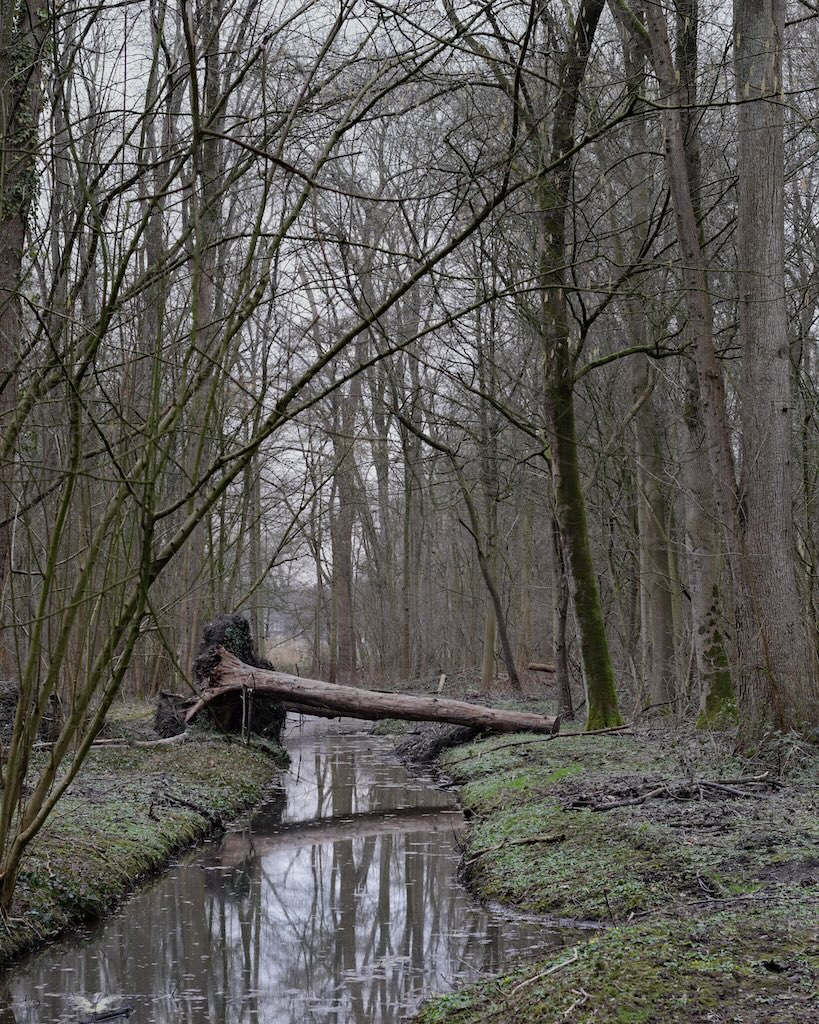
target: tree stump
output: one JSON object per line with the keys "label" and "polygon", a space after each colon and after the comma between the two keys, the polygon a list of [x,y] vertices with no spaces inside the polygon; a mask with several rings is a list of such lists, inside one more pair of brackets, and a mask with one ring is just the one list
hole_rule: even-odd
{"label": "tree stump", "polygon": [[[0,680],[0,741],[3,745],[7,745],[11,738],[19,695],[19,688],[16,682],[12,680]],[[48,706],[37,730],[37,738],[42,741],[53,742],[59,734],[62,724],[62,707],[59,697],[53,692],[49,697]]]}

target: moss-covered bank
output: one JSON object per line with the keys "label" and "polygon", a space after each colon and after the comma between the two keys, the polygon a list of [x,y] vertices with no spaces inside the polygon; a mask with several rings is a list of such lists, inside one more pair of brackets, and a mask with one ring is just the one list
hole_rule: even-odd
{"label": "moss-covered bank", "polygon": [[[675,742],[659,737],[582,737],[545,741],[498,738],[448,751],[442,762],[458,784],[470,825],[464,857],[466,878],[480,897],[555,917],[593,919],[608,926],[589,943],[536,964],[527,964],[509,978],[493,979],[426,1004],[418,1024],[525,1021],[529,1024],[563,1021],[649,1022],[704,1021],[804,1022],[819,1020],[819,821],[817,757],[808,751],[782,751],[790,769],[783,777],[776,766],[744,763],[721,751],[712,739],[686,735]],[[634,801],[648,793],[658,794],[642,802],[600,811],[591,808],[610,802]]]}
{"label": "moss-covered bank", "polygon": [[569,948],[547,961],[527,964],[511,975],[492,979],[426,1004],[418,1018],[419,1024],[555,1024],[559,1022],[621,1024],[811,1024],[817,1020],[817,984],[819,961],[815,940],[816,918],[805,903],[794,908],[780,906],[716,913],[703,919],[664,920],[611,929],[583,946]]}
{"label": "moss-covered bank", "polygon": [[270,748],[250,747],[217,739],[203,739],[176,745],[152,747],[99,747],[92,750],[83,769],[32,846],[22,868],[12,910],[0,924],[0,963],[54,937],[60,931],[99,916],[130,891],[138,880],[160,869],[175,852],[200,840],[258,799],[275,777],[284,755]]}

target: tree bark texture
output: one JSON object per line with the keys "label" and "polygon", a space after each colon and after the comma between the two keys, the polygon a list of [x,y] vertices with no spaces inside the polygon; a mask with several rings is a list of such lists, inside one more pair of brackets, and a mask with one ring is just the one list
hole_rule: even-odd
{"label": "tree bark texture", "polygon": [[[714,344],[712,307],[687,165],[680,108],[686,100],[671,58],[667,25],[660,9],[648,4],[646,12],[655,68],[664,94],[665,154],[681,253],[690,331],[696,340],[695,357],[705,437],[721,523],[725,530],[734,594],[738,651],[737,694],[740,707],[740,734],[744,746],[753,742],[769,727],[786,730],[803,724],[817,713],[813,659],[802,636],[804,627],[772,602],[778,593],[787,606],[791,584],[795,587],[792,552],[780,547],[775,572],[786,579],[778,584],[766,576],[776,544],[763,528],[762,509],[767,507],[772,515],[780,513],[770,492],[772,480],[749,469],[743,473],[743,489],[738,488],[723,382]],[[752,430],[749,441],[756,456],[765,463],[769,458],[768,431],[781,442],[773,445],[789,462],[789,452],[782,449],[779,425],[769,421],[775,415],[787,420],[789,405],[771,406],[764,396],[757,394],[760,427]],[[748,547],[751,517],[766,551],[750,554]],[[788,487],[788,474],[766,463],[780,486]],[[776,243],[772,242],[765,266],[770,274]],[[796,655],[782,649],[786,642],[794,643]],[[776,373],[769,383],[782,389]],[[749,443],[743,440],[743,454],[748,457]],[[750,488],[761,487],[761,500]],[[756,135],[759,146],[763,144],[763,135]],[[785,402],[781,389],[775,396]],[[761,105],[740,103],[741,108]],[[757,281],[749,294],[756,295]],[[761,239],[753,244],[767,246]],[[759,501],[760,509],[750,512]]]}
{"label": "tree bark texture", "polygon": [[556,498],[556,516],[560,527],[562,548],[565,553],[578,629],[587,697],[588,713],[586,727],[590,731],[623,724],[618,705],[614,675],[606,634],[600,593],[593,562],[580,472],[574,413],[573,388],[568,372],[560,373],[549,389],[549,399],[551,414],[552,463]]}
{"label": "tree bark texture", "polygon": [[691,607],[692,641],[699,692],[699,726],[704,728],[725,726],[736,719],[736,705],[726,632],[726,619],[722,590],[722,564],[723,554],[718,531],[713,484],[703,453],[707,450],[695,378],[687,389],[682,436],[681,468],[685,494],[685,534]]}
{"label": "tree bark texture", "polygon": [[[17,384],[22,324],[21,278],[29,211],[36,192],[36,163],[39,143],[38,126],[42,104],[40,63],[48,24],[35,3],[21,2],[14,9],[4,10],[0,19],[0,202],[0,436],[12,423],[17,407]],[[15,487],[14,461],[10,458],[0,463],[0,598],[8,567],[10,552]]]}
{"label": "tree bark texture", "polygon": [[502,711],[460,701],[435,697],[422,697],[368,690],[288,675],[248,666],[221,647],[215,647],[197,661],[197,678],[208,680],[208,687],[186,714],[186,721],[190,721],[210,703],[232,693],[240,696],[244,689],[279,697],[286,706],[293,701],[302,711],[313,707],[320,714],[332,711],[338,715],[373,720],[396,718],[412,721],[445,722],[498,732],[528,731],[553,734],[559,730],[560,719],[526,712]]}
{"label": "tree bark texture", "polygon": [[791,437],[793,403],[784,278],[784,101],[781,63],[785,16],[785,0],[734,0],[734,61],[738,132],[738,259],[739,328],[743,355],[743,381],[740,513],[750,592],[738,605],[738,640],[744,654],[737,685],[743,713],[740,728],[749,737],[757,735],[767,722],[782,730],[801,727],[819,714],[815,653],[810,649],[795,573],[793,519]]}
{"label": "tree bark texture", "polygon": [[570,595],[569,582],[557,519],[553,516],[551,522],[552,548],[553,628],[553,652],[555,668],[555,679],[559,696],[559,712],[564,719],[573,720],[575,716],[571,687],[567,638]]}
{"label": "tree bark texture", "polygon": [[[691,600],[692,642],[699,690],[700,711],[698,721],[699,727],[723,726],[736,719],[736,702],[730,662],[722,579],[723,546],[721,542],[713,479],[710,472],[703,472],[703,466],[708,467],[706,434],[699,394],[696,367],[689,359],[686,365],[686,392],[683,416],[681,466],[685,497],[685,533]],[[696,110],[699,60],[698,55],[699,0],[679,0],[676,50],[681,92],[685,102],[680,111],[683,142],[692,204],[702,237],[700,123]],[[696,340],[686,324],[685,332],[691,349],[695,348]]]}
{"label": "tree bark texture", "polygon": [[[548,414],[548,426],[558,522],[573,596],[585,677],[588,709],[587,728],[593,730],[621,724],[613,670],[605,629],[599,588],[593,565],[584,498],[581,484],[574,409],[574,366],[570,349],[570,332],[564,277],[568,262],[565,250],[566,217],[573,171],[572,161],[566,160],[540,182],[537,196],[539,220],[537,246],[541,306],[539,327],[544,360]],[[604,0],[581,0],[566,50],[559,59],[559,93],[552,116],[551,138],[544,145],[544,163],[549,163],[569,152],[573,146],[580,87],[585,74],[594,35],[604,7]]]}

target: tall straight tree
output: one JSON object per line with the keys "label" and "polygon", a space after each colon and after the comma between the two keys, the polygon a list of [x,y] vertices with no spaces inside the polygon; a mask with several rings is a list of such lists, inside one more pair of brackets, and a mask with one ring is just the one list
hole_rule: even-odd
{"label": "tall straight tree", "polygon": [[737,176],[739,330],[743,356],[742,459],[740,482],[740,524],[751,591],[739,606],[738,627],[743,656],[738,683],[745,735],[755,735],[767,723],[783,730],[799,727],[819,712],[815,653],[810,647],[795,575],[793,521],[791,436],[793,400],[784,279],[784,96],[782,51],[785,32],[785,0],[734,0],[734,62],[738,133]]}
{"label": "tall straight tree", "polygon": [[[546,385],[548,427],[556,502],[556,513],[571,583],[583,662],[588,704],[587,728],[591,730],[619,725],[621,721],[598,583],[594,570],[580,470],[574,399],[576,366],[571,347],[571,333],[567,295],[567,257],[566,221],[572,183],[573,161],[564,159],[549,173],[540,174],[536,193],[538,228],[536,244],[537,281],[541,303],[537,326],[542,345]],[[554,69],[559,90],[552,116],[550,133],[541,127],[541,166],[550,166],[571,152],[575,144],[575,125],[582,83],[585,75],[597,26],[604,8],[604,0],[581,0]]]}
{"label": "tall straight tree", "polygon": [[[16,413],[19,363],[21,357],[22,273],[29,214],[37,190],[36,164],[39,145],[38,126],[41,104],[42,53],[48,26],[47,17],[35,2],[3,3],[0,9],[0,185],[0,436],[4,435]],[[6,454],[0,462],[0,601],[7,572],[11,542],[15,484],[14,459]],[[4,638],[0,644],[0,670],[8,673],[7,645]]]}
{"label": "tall straight tree", "polygon": [[[700,708],[698,724],[703,727],[723,724],[736,716],[735,696],[725,632],[720,556],[722,549],[716,512],[713,482],[709,473],[702,473],[701,456],[706,447],[704,426],[695,366],[689,358],[684,370],[686,391],[682,428],[683,447],[681,469],[685,492],[685,530],[691,598],[692,642],[699,686]],[[701,114],[697,109],[699,0],[677,0],[677,68],[685,102],[680,113],[693,208],[703,235],[703,220],[700,197],[702,181],[700,132]],[[696,343],[692,337],[690,347]]]}
{"label": "tall straight tree", "polygon": [[[519,269],[526,282],[520,289],[521,312],[539,342],[545,400],[545,432],[555,492],[556,516],[574,604],[587,698],[587,728],[591,730],[620,725],[621,721],[598,581],[595,572],[583,489],[575,413],[577,354],[572,345],[572,320],[566,291],[570,287],[571,239],[567,232],[574,169],[573,153],[576,142],[576,120],[595,35],[605,6],[604,0],[581,0],[572,14],[533,6],[519,56],[510,62],[519,68],[511,80],[507,75],[510,60],[506,40],[494,21],[492,25],[502,56],[489,51],[479,35],[469,33],[449,2],[446,6],[450,17],[473,52],[487,63],[495,79],[512,103],[512,147],[515,159],[524,158],[532,179],[528,195],[534,211],[534,230],[528,265]],[[536,37],[541,38],[539,64],[530,56]]]}
{"label": "tall straight tree", "polygon": [[[681,252],[688,318],[694,332],[698,383],[710,466],[716,485],[718,510],[727,538],[737,629],[737,694],[740,710],[740,740],[745,746],[755,742],[769,728],[784,730],[801,727],[819,714],[813,659],[798,604],[791,544],[790,446],[788,425],[790,408],[785,315],[782,287],[782,210],[772,208],[782,201],[782,112],[763,109],[778,106],[781,89],[781,31],[777,34],[770,4],[765,15],[750,18],[749,31],[758,33],[746,47],[741,26],[738,33],[742,55],[737,58],[738,87],[742,97],[739,131],[755,141],[754,150],[744,149],[746,159],[758,166],[741,170],[741,205],[752,203],[745,211],[739,249],[740,267],[745,278],[744,255],[755,270],[747,275],[767,278],[764,293],[759,280],[748,287],[741,303],[762,316],[761,304],[769,304],[770,329],[777,329],[778,320],[771,311],[781,307],[780,339],[765,357],[777,367],[760,367],[758,353],[748,351],[747,344],[761,343],[748,323],[748,311],[743,315],[745,375],[742,476],[738,485],[724,386],[714,343],[713,312],[700,233],[695,212],[680,110],[685,102],[684,85],[672,59],[666,17],[658,5],[646,5],[646,19],[654,65],[663,95],[666,162]],[[779,547],[771,534],[777,522],[786,540]],[[755,245],[767,253],[762,264],[749,250]],[[758,422],[744,435],[752,411]],[[763,551],[751,551],[750,543],[764,545]],[[748,464],[749,459],[760,462],[760,469]],[[769,145],[774,153],[756,152]],[[771,527],[765,528],[765,516],[771,516]],[[792,615],[791,595],[796,599]]]}

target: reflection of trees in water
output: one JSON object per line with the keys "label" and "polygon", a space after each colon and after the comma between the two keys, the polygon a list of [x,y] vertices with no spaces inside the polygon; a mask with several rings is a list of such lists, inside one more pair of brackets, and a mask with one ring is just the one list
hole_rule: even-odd
{"label": "reflection of trees in water", "polygon": [[[346,838],[293,849],[267,847],[258,869],[265,893],[261,903],[262,986],[290,994],[294,1020],[300,1019],[298,1008],[305,992],[313,993],[318,1017],[330,1021],[376,1022],[396,1019],[400,1008],[420,999],[430,971],[450,977],[461,972],[465,963],[498,962],[498,934],[487,947],[483,913],[464,911],[464,900],[451,883],[453,870],[451,837],[447,834],[410,831]],[[316,818],[350,819],[358,812],[367,816],[400,808],[406,796],[394,785],[361,775],[354,760],[343,751],[317,757],[315,799],[310,808]],[[459,936],[454,947],[451,934]]]}
{"label": "reflection of trees in water", "polygon": [[12,1002],[12,996],[9,987],[8,980],[0,980],[0,1024],[19,1024]]}
{"label": "reflection of trees in water", "polygon": [[[196,864],[142,892],[126,908],[127,920],[99,930],[88,949],[66,954],[61,963],[74,971],[57,970],[48,976],[49,992],[149,993],[138,1018],[166,1024],[301,1024],[306,1021],[384,1024],[397,1020],[404,1006],[417,1002],[422,992],[462,973],[467,964],[479,969],[499,967],[503,936],[498,927],[487,928],[484,911],[470,904],[453,881],[455,853],[444,807],[446,798],[406,777],[377,751],[355,757],[346,739],[342,749],[309,750],[295,763],[288,786],[286,821],[281,823],[284,795],[254,819],[253,830],[238,830],[197,856]],[[59,1015],[20,1007],[33,983],[29,974],[14,993],[19,1001],[10,1017],[0,1008],[0,1024],[43,1024]],[[431,813],[405,810],[412,802]]]}

